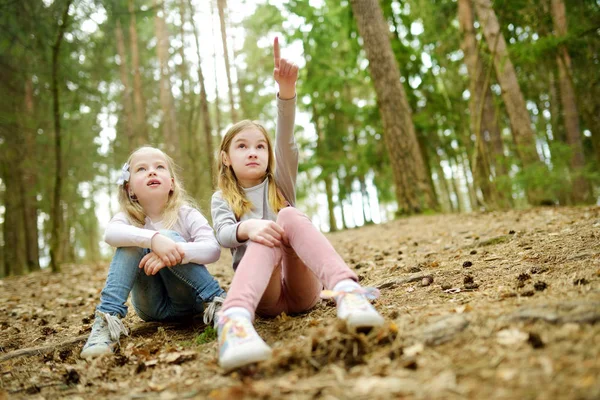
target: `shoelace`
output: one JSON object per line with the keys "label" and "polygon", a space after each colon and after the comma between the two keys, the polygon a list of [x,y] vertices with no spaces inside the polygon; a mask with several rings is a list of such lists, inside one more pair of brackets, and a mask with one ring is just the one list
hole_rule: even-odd
{"label": "shoelace", "polygon": [[217,295],[208,305],[205,310],[203,316],[203,321],[205,325],[208,325],[214,320],[217,313],[222,306],[225,299]]}
{"label": "shoelace", "polygon": [[107,323],[110,335],[110,338],[114,341],[119,341],[120,335],[122,332],[125,336],[129,336],[128,330],[124,325],[122,321],[117,317],[106,313],[102,313],[102,315],[105,319]]}
{"label": "shoelace", "polygon": [[319,296],[323,299],[334,299],[338,302],[345,296],[349,294],[361,295],[369,300],[373,300],[377,299],[380,295],[380,291],[376,288],[370,287],[360,287],[354,289],[350,291],[343,291],[323,290]]}

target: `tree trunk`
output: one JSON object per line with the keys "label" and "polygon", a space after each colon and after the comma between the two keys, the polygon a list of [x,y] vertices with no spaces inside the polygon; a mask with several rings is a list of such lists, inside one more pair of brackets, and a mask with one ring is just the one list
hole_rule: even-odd
{"label": "tree trunk", "polygon": [[455,194],[456,198],[456,209],[458,213],[464,212],[465,208],[460,188],[460,182],[458,182],[458,168],[456,159],[454,166],[452,163],[452,159],[448,159],[449,164],[451,172],[451,179],[453,190]]}
{"label": "tree trunk", "polygon": [[226,24],[225,11],[227,7],[226,0],[217,0],[218,10],[220,20],[221,34],[224,56],[226,73],[228,85],[231,114],[231,120],[235,123],[237,120],[237,113],[236,113],[231,76],[231,70],[228,51],[226,28]]}
{"label": "tree trunk", "polygon": [[61,237],[62,223],[61,191],[62,187],[62,178],[61,131],[61,122],[59,98],[58,75],[58,58],[61,44],[63,40],[69,16],[68,13],[73,0],[68,0],[63,13],[59,28],[58,34],[52,49],[52,87],[54,124],[55,142],[54,150],[55,154],[56,170],[52,207],[52,213],[51,218],[52,222],[51,235],[50,258],[51,270],[54,272],[60,272]]}
{"label": "tree trunk", "polygon": [[23,113],[24,117],[20,127],[24,138],[20,149],[22,166],[21,170],[22,184],[22,196],[25,242],[27,257],[27,267],[29,272],[40,270],[37,218],[38,216],[36,167],[37,163],[36,154],[36,135],[35,128],[31,125],[35,118],[34,111],[34,92],[32,79],[30,75],[25,81],[25,97]]}
{"label": "tree trunk", "polygon": [[134,5],[134,0],[129,0],[129,5],[130,23],[129,27],[130,37],[130,46],[132,61],[132,65],[134,77],[134,89],[133,93],[135,110],[135,147],[138,147],[149,142],[148,128],[146,122],[146,116],[145,101],[143,93],[142,80],[139,62],[139,56],[136,20]]}
{"label": "tree trunk", "polygon": [[[198,61],[198,71],[200,90],[200,111],[203,122],[203,126],[206,150],[207,154],[207,170],[209,172],[211,187],[213,190],[215,187],[215,181],[213,172],[214,158],[215,158],[212,140],[212,128],[211,123],[204,77],[201,65],[201,60],[199,34],[192,16],[191,18],[194,31]],[[189,2],[189,6],[193,16],[194,14],[191,0]]]}
{"label": "tree trunk", "polygon": [[339,169],[336,174],[336,178],[338,185],[338,206],[340,207],[342,219],[342,229],[346,231],[349,227],[349,226],[346,215],[344,205],[345,204],[343,195],[344,191],[343,185],[344,185],[343,179],[340,176]]}
{"label": "tree trunk", "polygon": [[427,180],[424,162],[419,147],[412,120],[411,111],[402,85],[400,81],[400,72],[392,51],[389,39],[389,30],[381,9],[377,0],[351,0],[353,11],[369,62],[369,67],[374,83],[384,128],[384,137],[392,165],[399,214],[409,214],[421,212],[425,208],[435,208],[433,194]]}
{"label": "tree trunk", "polygon": [[126,131],[125,133],[128,152],[138,146],[135,137],[135,133],[132,97],[132,89],[129,74],[129,68],[127,64],[127,57],[123,32],[120,20],[117,20],[115,30],[116,42],[119,59],[119,69],[121,82],[124,88],[123,93],[123,106],[125,119],[124,123]]}
{"label": "tree trunk", "polygon": [[461,47],[465,55],[465,62],[470,78],[469,90],[471,95],[469,100],[470,120],[470,129],[476,138],[474,167],[473,174],[476,186],[481,189],[486,203],[493,208],[498,207],[497,200],[498,194],[490,179],[492,177],[490,156],[487,149],[491,146],[486,146],[486,137],[490,143],[492,137],[499,137],[500,133],[496,120],[495,110],[493,105],[491,91],[489,84],[489,71],[485,71],[484,65],[480,57],[476,36],[474,30],[474,20],[471,0],[458,0],[458,18],[463,37]]}
{"label": "tree trunk", "polygon": [[329,232],[335,232],[338,230],[335,215],[334,208],[335,210],[335,204],[333,200],[333,190],[332,188],[333,184],[331,175],[327,174],[323,179],[325,184],[327,201],[328,208],[329,228]]}
{"label": "tree trunk", "polygon": [[[485,38],[492,53],[496,74],[502,90],[502,94],[509,118],[517,153],[524,169],[536,166],[542,174],[542,164],[536,149],[534,133],[531,126],[531,121],[517,78],[515,70],[508,54],[505,40],[500,30],[500,26],[490,0],[475,0],[475,7]],[[542,195],[539,189],[529,182],[526,190],[529,203],[536,205],[543,202]]]}
{"label": "tree trunk", "polygon": [[1,174],[1,178],[5,187],[3,200],[4,210],[3,235],[4,242],[3,247],[4,263],[5,269],[4,273],[6,276],[13,275],[23,275],[26,271],[27,255],[25,246],[25,242],[22,198],[20,166],[20,159],[18,151],[20,135],[13,135],[18,128],[17,126],[10,126],[5,130],[10,132],[4,136],[5,141],[2,155]]}
{"label": "tree trunk", "polygon": [[[556,58],[559,72],[560,94],[566,131],[567,142],[572,151],[570,163],[571,171],[573,177],[572,193],[572,197],[575,203],[589,203],[592,199],[591,185],[582,175],[585,166],[585,162],[579,122],[579,114],[577,108],[575,91],[572,80],[572,74],[571,59],[565,44],[559,46]],[[552,0],[551,4],[553,25],[556,37],[565,37],[567,34],[567,26],[565,6],[563,0]]]}
{"label": "tree trunk", "polygon": [[366,185],[366,181],[364,175],[363,175],[358,178],[360,184],[361,200],[362,205],[363,217],[366,225],[372,223],[371,208],[367,189]]}
{"label": "tree trunk", "polygon": [[166,145],[167,153],[180,160],[180,153],[181,149],[175,111],[174,100],[171,87],[170,78],[170,71],[168,63],[170,42],[166,24],[162,15],[165,13],[163,5],[164,3],[154,0],[155,14],[154,18],[157,41],[156,49],[159,62],[160,76],[160,80],[159,84],[160,90],[160,100],[162,111],[162,118],[163,138]]}
{"label": "tree trunk", "polygon": [[[221,116],[220,102],[219,87],[219,83],[217,77],[217,64],[216,45],[216,41],[213,40],[213,65],[214,71],[215,93],[215,118],[217,134],[221,134],[222,127]],[[213,1],[210,1],[211,20],[212,32],[212,36],[216,37],[215,27],[214,20],[214,5]]]}
{"label": "tree trunk", "polygon": [[179,34],[181,42],[181,46],[179,48],[179,54],[181,58],[181,63],[179,66],[179,71],[181,79],[181,86],[180,88],[181,92],[182,102],[186,106],[188,102],[189,80],[189,72],[185,56],[185,31],[184,26],[185,22],[186,10],[185,0],[179,0],[180,26]]}

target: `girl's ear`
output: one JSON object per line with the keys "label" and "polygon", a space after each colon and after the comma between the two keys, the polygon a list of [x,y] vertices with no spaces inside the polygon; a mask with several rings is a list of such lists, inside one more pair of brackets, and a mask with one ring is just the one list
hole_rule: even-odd
{"label": "girl's ear", "polygon": [[230,161],[228,155],[225,151],[221,151],[221,159],[223,164],[227,167],[231,166],[230,165]]}
{"label": "girl's ear", "polygon": [[174,190],[174,178],[171,178],[171,182],[170,191],[173,192]]}

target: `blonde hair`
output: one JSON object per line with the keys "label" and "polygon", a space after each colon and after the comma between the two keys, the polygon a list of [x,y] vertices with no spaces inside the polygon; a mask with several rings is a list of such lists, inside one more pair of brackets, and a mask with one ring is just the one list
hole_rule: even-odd
{"label": "blonde hair", "polygon": [[[173,159],[161,150],[151,146],[142,146],[131,153],[127,161],[127,165],[131,165],[132,158],[139,152],[150,150],[162,153],[166,161],[168,169],[173,180],[173,188],[170,194],[162,214],[163,217],[162,222],[164,229],[170,229],[174,226],[178,219],[178,214],[181,207],[187,205],[191,207],[198,208],[195,202],[187,193],[177,172],[178,168]],[[145,224],[146,213],[138,202],[129,196],[129,182],[125,182],[124,184],[119,186],[118,199],[121,209],[127,216],[132,224],[142,228]]]}
{"label": "blonde hair", "polygon": [[219,152],[217,157],[218,167],[218,187],[221,191],[223,197],[232,209],[238,221],[244,215],[252,209],[252,204],[247,198],[243,189],[239,183],[232,167],[224,164],[222,156],[223,152],[227,154],[232,141],[237,134],[247,129],[255,128],[262,132],[267,142],[268,152],[268,164],[266,172],[266,176],[269,180],[269,186],[268,199],[271,209],[278,213],[286,205],[286,201],[279,189],[274,179],[275,165],[275,160],[272,142],[265,128],[259,123],[255,121],[243,120],[230,127],[222,139]]}

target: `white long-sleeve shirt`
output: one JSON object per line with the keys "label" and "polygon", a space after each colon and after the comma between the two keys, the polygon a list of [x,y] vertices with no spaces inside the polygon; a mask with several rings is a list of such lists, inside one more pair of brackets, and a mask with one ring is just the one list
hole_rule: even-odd
{"label": "white long-sleeve shirt", "polygon": [[[175,231],[181,235],[186,242],[181,244],[185,253],[181,264],[193,263],[200,264],[212,263],[218,260],[220,256],[221,248],[215,237],[213,230],[204,216],[196,209],[188,206],[184,206],[179,210],[177,223],[169,230]],[[144,228],[139,228],[132,225],[124,212],[119,212],[110,221],[105,232],[104,239],[107,244],[116,247],[132,247],[151,248],[151,241],[154,235],[164,228],[161,221],[154,222],[146,216]]]}

